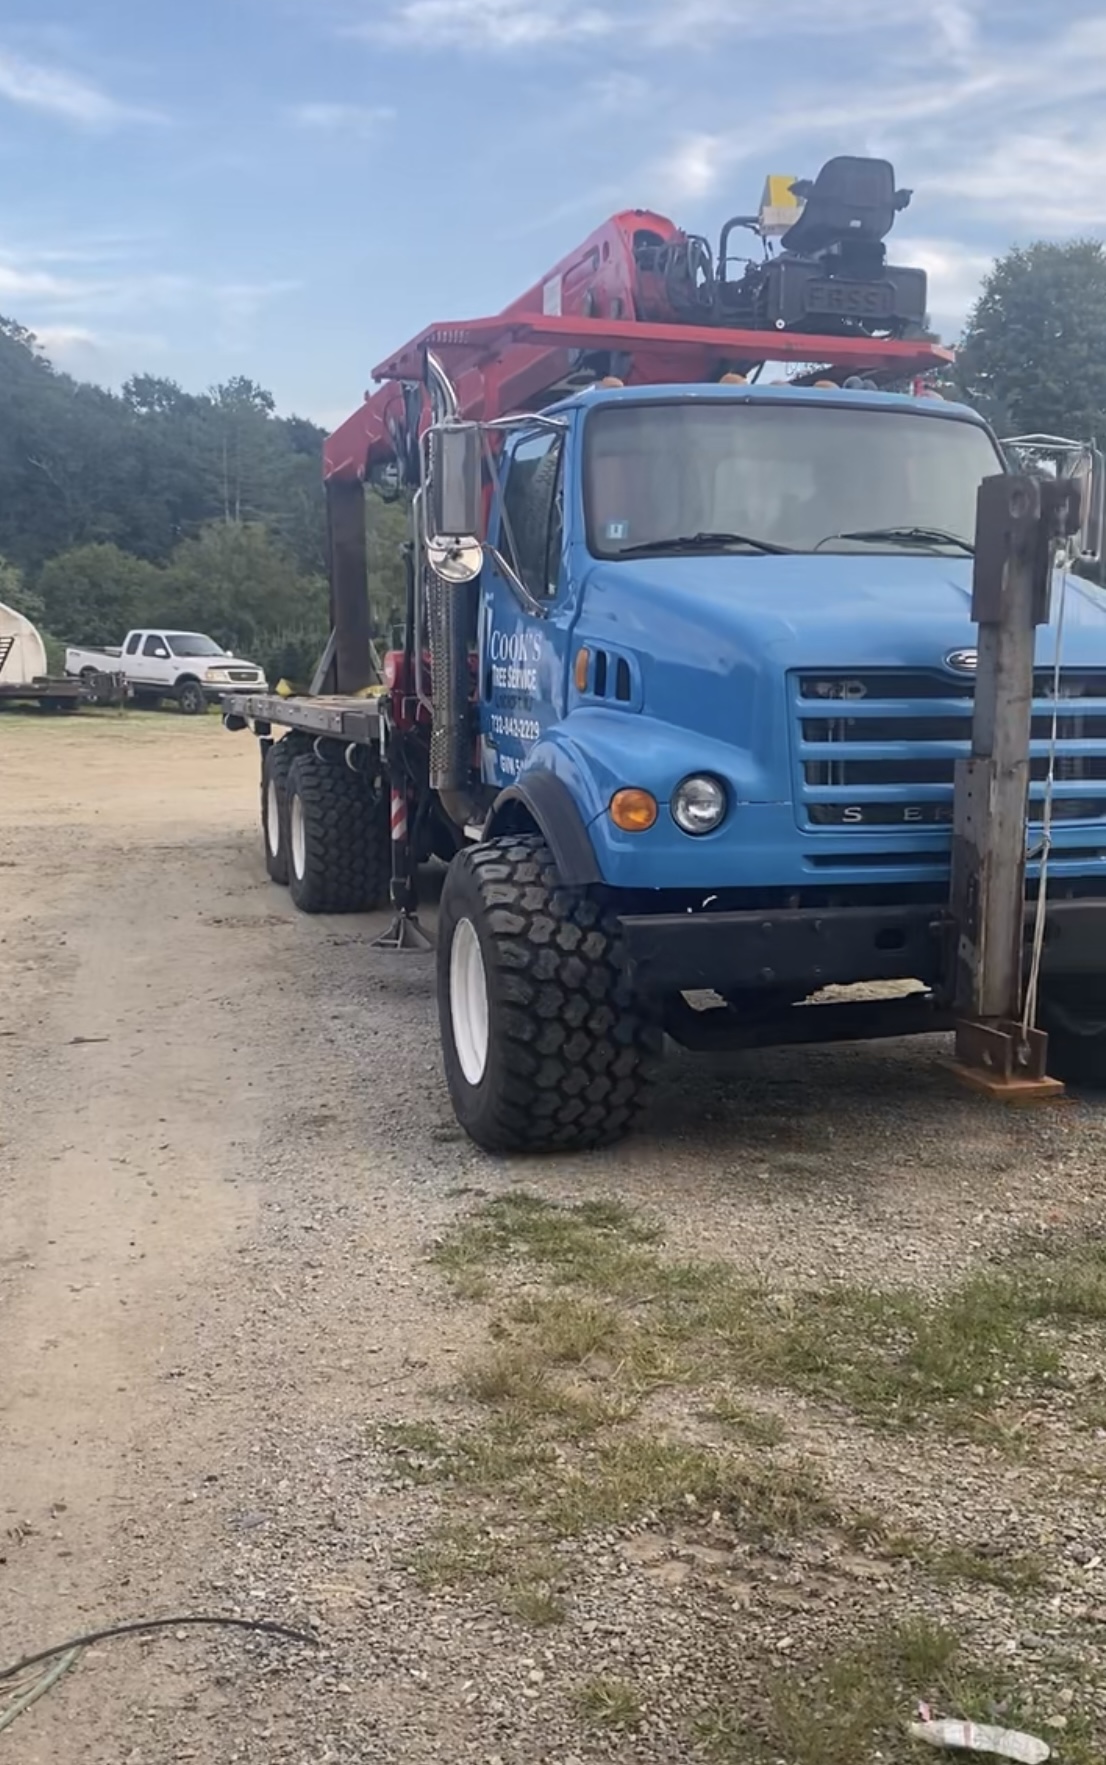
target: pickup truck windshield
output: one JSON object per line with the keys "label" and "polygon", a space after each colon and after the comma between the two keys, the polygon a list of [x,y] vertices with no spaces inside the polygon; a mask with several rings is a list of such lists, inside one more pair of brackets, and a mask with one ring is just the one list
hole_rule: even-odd
{"label": "pickup truck windshield", "polygon": [[963,556],[972,548],[979,481],[1004,469],[988,432],[966,421],[907,411],[796,403],[692,402],[620,404],[593,412],[586,427],[585,472],[589,548],[595,556],[610,557],[708,552],[893,552]]}
{"label": "pickup truck windshield", "polygon": [[225,651],[208,637],[198,634],[178,634],[168,634],[167,640],[170,650],[174,655],[182,657],[201,657],[226,655]]}

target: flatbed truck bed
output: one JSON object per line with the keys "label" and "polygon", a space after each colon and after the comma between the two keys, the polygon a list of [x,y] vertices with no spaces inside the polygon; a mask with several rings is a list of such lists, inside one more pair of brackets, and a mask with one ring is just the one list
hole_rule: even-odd
{"label": "flatbed truck bed", "polygon": [[285,728],[359,745],[375,744],[380,741],[381,720],[379,707],[375,699],[362,696],[325,695],[316,696],[300,695],[288,697],[273,693],[258,694],[227,694],[222,701],[224,722],[230,729],[251,727],[259,734],[267,734],[272,727]]}

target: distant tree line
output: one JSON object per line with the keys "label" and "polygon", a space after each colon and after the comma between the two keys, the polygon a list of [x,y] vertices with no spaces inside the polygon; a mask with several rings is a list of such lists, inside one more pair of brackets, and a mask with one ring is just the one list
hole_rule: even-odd
{"label": "distant tree line", "polygon": [[[321,480],[322,428],[302,418],[277,416],[271,394],[243,376],[201,394],[186,393],[172,380],[137,374],[116,394],[54,370],[29,331],[0,317],[0,600],[19,606],[55,644],[117,642],[130,625],[165,623],[198,629],[264,663],[273,676],[309,673],[327,635],[325,515]],[[383,634],[402,614],[402,511],[369,498],[375,621]]]}
{"label": "distant tree line", "polygon": [[[76,380],[51,366],[29,331],[0,317],[0,600],[20,606],[52,641],[96,644],[117,642],[129,625],[166,623],[197,628],[263,662],[272,677],[308,675],[326,637],[325,524],[320,468],[323,430],[303,418],[277,416],[272,395],[245,376],[193,395],[168,379],[136,374],[117,394]],[[1017,247],[996,263],[971,314],[946,391],[974,403],[1001,433],[1045,432],[1106,443],[1106,247],[1096,240]],[[386,640],[402,619],[404,510],[368,497],[371,598],[376,629]]]}

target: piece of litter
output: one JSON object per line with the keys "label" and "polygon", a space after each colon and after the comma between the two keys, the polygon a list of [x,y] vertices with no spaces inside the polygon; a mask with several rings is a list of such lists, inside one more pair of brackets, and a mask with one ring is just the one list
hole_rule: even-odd
{"label": "piece of litter", "polygon": [[934,1747],[988,1754],[1015,1761],[1017,1765],[1043,1765],[1051,1756],[1051,1749],[1047,1743],[1027,1733],[954,1719],[944,1719],[911,1723],[908,1730],[912,1738],[923,1740]]}

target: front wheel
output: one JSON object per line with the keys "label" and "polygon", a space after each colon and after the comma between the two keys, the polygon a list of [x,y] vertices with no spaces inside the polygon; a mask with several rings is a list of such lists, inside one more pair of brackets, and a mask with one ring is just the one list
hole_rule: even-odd
{"label": "front wheel", "polygon": [[1039,1018],[1041,1026],[1048,1034],[1048,1071],[1051,1076],[1065,1082],[1097,1088],[1106,1086],[1106,987],[1094,994],[1084,986],[1045,990],[1041,996]]}
{"label": "front wheel", "polygon": [[591,1148],[614,1143],[629,1131],[641,1109],[662,1036],[653,1014],[635,998],[621,963],[617,920],[592,893],[562,887],[547,847],[539,837],[521,836],[492,841],[460,852],[449,868],[441,899],[438,946],[438,1000],[446,1079],[458,1122],[478,1145],[492,1153]]}
{"label": "front wheel", "polygon": [[184,715],[199,715],[207,712],[207,700],[202,687],[198,681],[185,681],[177,688],[177,697],[180,710]]}

